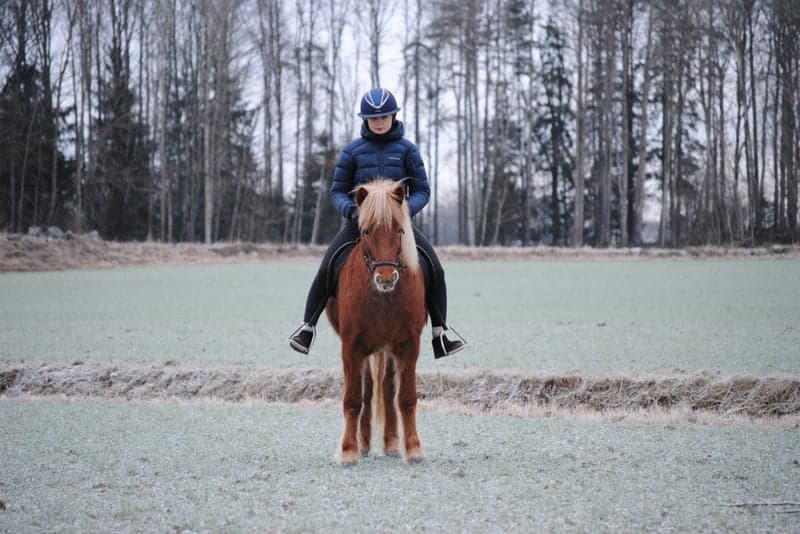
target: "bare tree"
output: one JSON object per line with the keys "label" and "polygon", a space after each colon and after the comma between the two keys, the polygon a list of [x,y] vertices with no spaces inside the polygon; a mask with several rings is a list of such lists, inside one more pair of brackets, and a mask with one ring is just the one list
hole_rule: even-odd
{"label": "bare tree", "polygon": [[83,76],[79,76],[78,68],[82,69],[85,65],[84,59],[86,55],[85,50],[87,44],[84,28],[86,17],[85,11],[86,7],[86,0],[78,0],[75,4],[67,8],[68,22],[70,27],[78,26],[78,37],[77,42],[79,49],[76,54],[73,49],[71,56],[70,69],[73,97],[75,101],[75,172],[73,176],[72,209],[69,225],[73,232],[80,233],[83,226],[82,190],[84,179],[84,150],[85,142],[84,137],[85,97]]}
{"label": "bare tree", "polygon": [[214,198],[212,168],[213,163],[212,156],[212,137],[214,133],[214,113],[211,99],[213,45],[216,17],[211,13],[209,4],[201,2],[201,20],[202,28],[199,35],[202,35],[202,59],[200,75],[201,79],[201,101],[203,105],[203,161],[202,170],[204,194],[204,243],[212,243],[212,231]]}
{"label": "bare tree", "polygon": [[323,149],[322,164],[320,165],[319,184],[311,240],[312,244],[320,241],[320,226],[322,222],[323,207],[330,186],[328,179],[333,172],[328,163],[332,161],[332,154],[335,143],[334,127],[336,114],[335,109],[335,96],[341,68],[340,52],[342,44],[342,37],[350,7],[348,0],[342,0],[337,3],[329,2],[328,32],[330,37],[330,42],[327,48],[326,61],[324,70],[327,75],[327,130],[324,137],[327,142]]}
{"label": "bare tree", "polygon": [[620,175],[619,192],[621,245],[625,247],[629,246],[629,239],[631,228],[629,217],[630,199],[629,201],[630,181],[632,172],[632,129],[633,119],[632,112],[633,100],[631,55],[633,22],[633,0],[625,0],[622,9],[622,31],[621,38],[623,75],[622,84],[622,154],[621,163],[622,171]]}
{"label": "bare tree", "polygon": [[365,3],[359,4],[356,13],[362,31],[367,36],[370,53],[370,81],[373,87],[381,87],[380,72],[380,47],[385,37],[385,34],[395,7],[395,0],[366,0]]}
{"label": "bare tree", "polygon": [[642,228],[643,224],[644,192],[647,164],[647,146],[648,116],[651,81],[652,77],[651,72],[653,55],[652,48],[653,8],[649,6],[648,11],[647,32],[641,94],[641,112],[638,148],[638,164],[637,175],[634,187],[634,233],[633,240],[638,246],[643,244]]}
{"label": "bare tree", "polygon": [[800,14],[792,2],[785,0],[773,0],[771,7],[771,19],[770,24],[775,37],[775,48],[778,71],[778,80],[781,84],[780,103],[780,166],[778,215],[780,222],[779,228],[784,230],[791,241],[796,242],[798,238],[798,178],[797,174],[800,160],[800,152],[798,148],[797,115],[797,103],[798,81],[800,74],[797,59],[800,55]]}
{"label": "bare tree", "polygon": [[[0,130],[0,226],[18,232],[28,225],[61,223],[78,232],[93,227],[110,236],[151,238],[164,240],[271,239],[324,242],[331,213],[325,199],[336,147],[359,126],[349,118],[367,75],[374,86],[385,82],[390,40],[401,34],[404,65],[402,92],[409,136],[424,153],[433,188],[432,205],[419,220],[438,242],[443,235],[472,245],[550,240],[599,246],[643,244],[644,215],[660,211],[658,243],[668,246],[708,243],[744,244],[798,239],[798,93],[800,89],[800,12],[792,0],[445,0],[337,1],[297,0],[290,9],[280,0],[38,0],[9,0],[0,7]],[[569,96],[562,124],[548,136],[531,128],[547,107],[552,113],[561,106],[545,68],[546,28],[535,21],[539,13],[554,13],[557,30],[571,29],[563,68],[577,93]],[[439,172],[452,161],[454,199],[448,207]],[[352,56],[343,53],[351,16],[359,45]],[[294,185],[286,185],[284,167],[294,155]],[[128,142],[136,146],[136,156],[119,157]],[[258,79],[256,96],[245,84]],[[258,121],[250,106],[258,100]],[[258,159],[249,151],[257,141]]]}
{"label": "bare tree", "polygon": [[585,152],[586,142],[585,119],[584,84],[585,77],[583,57],[584,53],[584,34],[585,30],[584,15],[584,0],[579,0],[577,8],[577,18],[578,34],[576,48],[577,74],[576,117],[576,159],[575,182],[575,207],[573,233],[573,246],[578,247],[583,246],[584,221],[585,169]]}
{"label": "bare tree", "polygon": [[159,56],[159,80],[160,86],[157,94],[160,101],[157,106],[159,119],[159,127],[160,183],[159,193],[160,205],[160,241],[172,241],[172,235],[170,222],[171,218],[168,213],[168,208],[171,204],[169,194],[170,161],[167,152],[168,120],[167,120],[170,103],[170,78],[173,74],[171,68],[174,42],[175,8],[175,1],[161,0],[158,7],[159,17],[156,25],[160,26],[158,44]]}

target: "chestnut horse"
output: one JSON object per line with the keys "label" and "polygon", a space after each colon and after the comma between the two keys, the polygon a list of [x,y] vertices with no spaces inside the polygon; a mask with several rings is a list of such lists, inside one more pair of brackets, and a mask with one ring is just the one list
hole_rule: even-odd
{"label": "chestnut horse", "polygon": [[371,440],[371,419],[374,410],[378,426],[383,426],[383,448],[386,456],[400,456],[397,412],[402,422],[404,458],[409,462],[418,462],[424,458],[416,426],[416,367],[420,346],[420,338],[426,319],[423,273],[420,268],[403,182],[380,179],[354,189],[354,198],[359,211],[358,221],[360,236],[340,274],[337,297],[329,300],[326,310],[329,320],[341,339],[344,383],[343,413],[344,429],[337,455],[338,463],[345,465],[357,464],[360,456],[369,455]]}

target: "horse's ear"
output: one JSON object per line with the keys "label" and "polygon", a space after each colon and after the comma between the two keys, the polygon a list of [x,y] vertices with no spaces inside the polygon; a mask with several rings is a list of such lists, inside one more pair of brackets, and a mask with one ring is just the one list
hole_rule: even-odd
{"label": "horse's ear", "polygon": [[359,186],[355,191],[354,196],[355,202],[358,207],[360,207],[367,196],[368,192],[367,188],[363,187],[364,186]]}
{"label": "horse's ear", "polygon": [[403,199],[406,195],[406,188],[405,179],[397,181],[395,185],[391,191],[391,197],[396,201],[402,205]]}

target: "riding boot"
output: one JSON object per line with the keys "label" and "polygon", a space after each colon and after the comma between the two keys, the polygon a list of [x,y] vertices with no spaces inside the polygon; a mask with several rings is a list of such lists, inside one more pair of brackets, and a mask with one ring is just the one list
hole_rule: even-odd
{"label": "riding boot", "polygon": [[303,324],[290,335],[289,342],[291,348],[303,354],[308,354],[316,336],[316,323],[324,310],[332,291],[329,278],[332,269],[331,262],[346,244],[354,242],[358,237],[359,233],[357,225],[353,223],[345,223],[333,239],[321,262],[320,266],[309,290],[306,301]]}
{"label": "riding boot", "polygon": [[457,339],[449,339],[446,334],[448,330],[446,321],[447,309],[447,290],[444,270],[433,247],[421,231],[415,227],[414,232],[417,245],[422,257],[430,266],[431,274],[426,287],[426,302],[433,329],[432,345],[436,359],[456,353],[466,347],[467,343],[455,330],[451,328]]}

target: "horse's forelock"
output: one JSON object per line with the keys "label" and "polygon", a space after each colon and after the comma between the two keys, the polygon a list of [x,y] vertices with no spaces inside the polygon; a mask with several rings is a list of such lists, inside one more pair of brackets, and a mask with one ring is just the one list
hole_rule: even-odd
{"label": "horse's forelock", "polygon": [[359,227],[364,228],[390,226],[394,215],[389,204],[390,199],[389,190],[378,186],[383,185],[378,182],[374,182],[364,186],[368,193],[359,207]]}
{"label": "horse's forelock", "polygon": [[400,204],[393,198],[392,193],[398,182],[390,180],[380,179],[363,186],[369,191],[359,208],[359,228],[372,227],[391,226],[393,220],[397,220],[403,230],[401,238],[401,251],[406,264],[411,270],[417,270],[419,266],[418,256],[410,214],[405,197]]}

